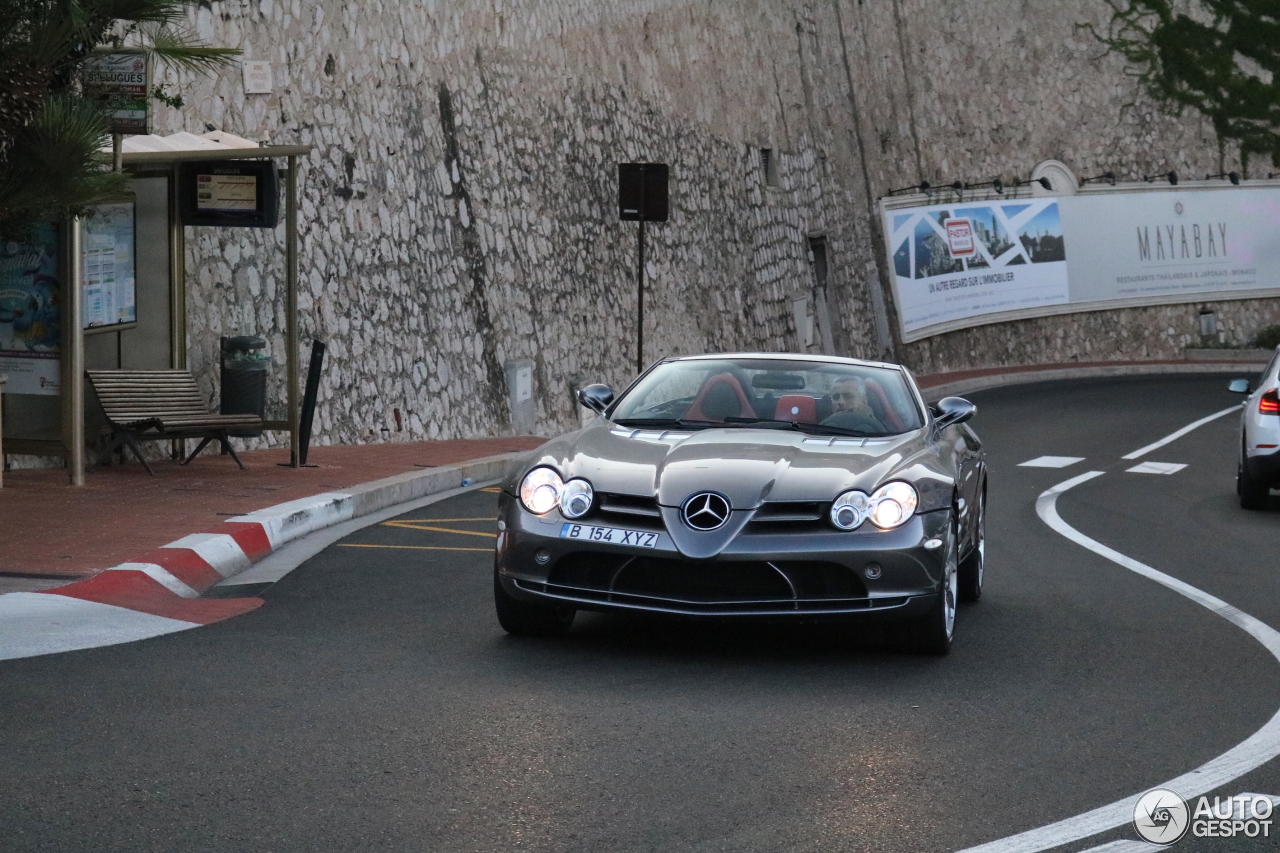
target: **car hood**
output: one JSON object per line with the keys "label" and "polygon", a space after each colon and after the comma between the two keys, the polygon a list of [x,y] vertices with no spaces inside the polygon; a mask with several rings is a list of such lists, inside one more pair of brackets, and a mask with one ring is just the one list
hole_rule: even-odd
{"label": "car hood", "polygon": [[656,497],[660,506],[677,507],[695,492],[714,491],[726,496],[734,510],[753,510],[766,501],[829,501],[850,488],[870,492],[889,479],[903,479],[914,484],[920,494],[920,512],[951,505],[954,480],[938,458],[936,444],[928,441],[928,427],[894,437],[869,439],[807,435],[796,430],[729,428],[684,431],[622,428],[599,417],[584,429],[559,437],[523,457],[513,469],[504,487],[513,494],[526,471],[543,464],[554,468],[565,478],[584,477],[600,492]]}

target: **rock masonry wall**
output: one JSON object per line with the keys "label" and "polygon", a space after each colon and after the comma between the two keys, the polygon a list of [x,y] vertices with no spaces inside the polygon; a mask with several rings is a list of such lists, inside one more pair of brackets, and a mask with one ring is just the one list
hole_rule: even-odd
{"label": "rock masonry wall", "polygon": [[[274,94],[245,95],[237,67],[216,78],[178,77],[187,107],[158,114],[155,131],[218,129],[278,144],[314,144],[299,168],[301,331],[330,343],[316,426],[316,443],[468,437],[509,431],[505,362],[533,358],[538,432],[549,434],[579,422],[571,390],[593,380],[624,386],[634,374],[636,223],[617,222],[615,163],[645,160],[672,164],[672,219],[647,226],[645,357],[697,351],[831,349],[864,358],[894,354],[874,199],[913,182],[1024,176],[1042,159],[1059,158],[1084,175],[1112,168],[1123,175],[1167,170],[1218,171],[1218,146],[1203,121],[1162,115],[1076,23],[1101,20],[1106,4],[1084,0],[1051,4],[990,0],[941,5],[931,0],[737,0],[719,3],[603,0],[344,1],[206,0],[192,11],[202,38],[272,62]],[[920,373],[991,365],[1177,355],[1199,307],[1177,306],[1057,317],[980,327],[898,347],[897,354]],[[213,392],[220,334],[264,333],[277,357],[283,356],[283,231],[189,228],[188,237],[190,365]],[[1218,305],[1224,323],[1244,335],[1277,317],[1271,301]],[[817,292],[809,240],[824,236],[829,269],[825,292]],[[803,342],[804,313],[816,314],[820,333]],[[773,151],[773,169],[765,170],[760,149]],[[277,370],[271,399],[283,399]]]}

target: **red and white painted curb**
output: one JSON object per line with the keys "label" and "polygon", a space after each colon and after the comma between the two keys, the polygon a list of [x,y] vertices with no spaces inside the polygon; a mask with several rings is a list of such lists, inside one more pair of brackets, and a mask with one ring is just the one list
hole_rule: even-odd
{"label": "red and white painted curb", "polygon": [[329,492],[285,503],[225,521],[210,531],[189,535],[83,580],[40,592],[0,594],[0,660],[25,657],[132,641],[206,625],[255,610],[264,603],[257,597],[203,599],[200,595],[225,579],[243,571],[290,542],[327,527],[412,499],[499,477],[514,454],[505,454],[454,466],[401,475],[358,486],[348,492]]}

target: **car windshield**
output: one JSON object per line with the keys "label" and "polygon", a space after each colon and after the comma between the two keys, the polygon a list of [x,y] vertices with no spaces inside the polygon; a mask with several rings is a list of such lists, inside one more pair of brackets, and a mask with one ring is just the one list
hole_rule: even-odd
{"label": "car windshield", "polygon": [[898,369],[817,361],[737,358],[681,360],[660,364],[619,400],[608,417],[619,425],[697,429],[715,427],[759,427],[798,430],[826,435],[887,436],[919,429],[924,421],[903,373]]}

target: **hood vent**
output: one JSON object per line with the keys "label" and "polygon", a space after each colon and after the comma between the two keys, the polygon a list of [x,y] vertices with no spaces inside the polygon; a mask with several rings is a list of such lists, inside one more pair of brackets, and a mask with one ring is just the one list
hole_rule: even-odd
{"label": "hood vent", "polygon": [[656,498],[651,497],[611,493],[599,493],[599,512],[612,515],[661,517]]}
{"label": "hood vent", "polygon": [[820,530],[830,530],[824,521],[830,508],[827,502],[806,502],[786,501],[784,502],[765,502],[754,514],[749,524],[749,531],[759,533],[767,533],[816,532]]}

